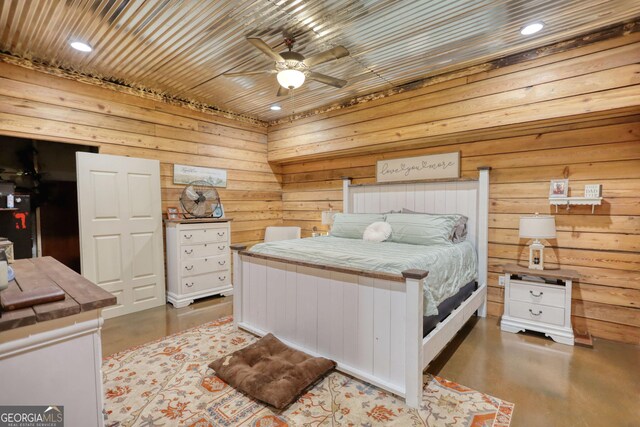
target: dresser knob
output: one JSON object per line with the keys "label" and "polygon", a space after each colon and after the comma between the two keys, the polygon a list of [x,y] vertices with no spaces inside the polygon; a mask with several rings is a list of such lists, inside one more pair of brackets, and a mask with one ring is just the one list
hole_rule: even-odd
{"label": "dresser knob", "polygon": [[529,309],[530,314],[534,316],[538,316],[542,314],[542,309],[541,311],[540,309],[538,313],[534,313],[532,309]]}
{"label": "dresser knob", "polygon": [[541,290],[538,294],[535,293],[531,290],[529,291],[532,296],[536,297],[540,297],[544,294],[543,293]]}

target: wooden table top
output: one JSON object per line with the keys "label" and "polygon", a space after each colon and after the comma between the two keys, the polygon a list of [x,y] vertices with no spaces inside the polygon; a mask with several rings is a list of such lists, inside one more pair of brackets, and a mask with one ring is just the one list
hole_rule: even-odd
{"label": "wooden table top", "polygon": [[580,274],[574,270],[562,269],[547,269],[541,270],[533,269],[515,264],[505,264],[501,266],[505,273],[518,274],[522,274],[534,276],[538,276],[556,279],[572,280],[576,280],[580,278]]}
{"label": "wooden table top", "polygon": [[37,258],[17,260],[11,264],[15,273],[15,280],[9,283],[9,288],[0,293],[0,299],[5,292],[20,292],[43,287],[57,287],[65,291],[65,299],[60,301],[42,304],[27,308],[10,311],[3,311],[0,320],[0,332],[45,321],[64,317],[117,304],[116,297],[94,284],[52,257]]}

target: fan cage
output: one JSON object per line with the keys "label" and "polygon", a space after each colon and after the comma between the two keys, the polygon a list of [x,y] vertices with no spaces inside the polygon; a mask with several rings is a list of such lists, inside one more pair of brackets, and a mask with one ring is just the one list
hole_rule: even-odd
{"label": "fan cage", "polygon": [[179,200],[186,218],[202,218],[213,217],[213,213],[216,208],[220,206],[220,199],[219,194],[215,187],[207,181],[200,180],[189,183],[183,190]]}

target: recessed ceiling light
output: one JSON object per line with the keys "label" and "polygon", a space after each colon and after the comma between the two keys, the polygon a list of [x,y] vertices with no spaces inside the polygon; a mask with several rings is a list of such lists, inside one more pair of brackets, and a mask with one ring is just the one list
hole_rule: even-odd
{"label": "recessed ceiling light", "polygon": [[92,50],[91,46],[85,43],[77,41],[75,41],[70,43],[71,47],[79,51],[86,52],[91,52]]}
{"label": "recessed ceiling light", "polygon": [[544,26],[545,25],[541,22],[534,22],[523,27],[520,31],[522,35],[531,35],[536,33],[540,31]]}
{"label": "recessed ceiling light", "polygon": [[279,111],[281,110],[281,106],[277,105],[274,105],[270,106],[270,109],[274,111]]}

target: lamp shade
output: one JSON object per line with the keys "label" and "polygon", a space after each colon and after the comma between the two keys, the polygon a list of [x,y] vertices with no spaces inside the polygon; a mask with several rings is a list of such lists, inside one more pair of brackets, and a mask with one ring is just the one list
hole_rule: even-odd
{"label": "lamp shade", "polygon": [[322,214],[322,224],[325,225],[332,225],[334,221],[334,217],[336,213],[335,211],[323,211]]}
{"label": "lamp shade", "polygon": [[556,232],[555,217],[547,215],[536,215],[532,216],[528,216],[520,217],[519,228],[519,237],[522,238],[545,239],[551,239],[556,238]]}
{"label": "lamp shade", "polygon": [[296,89],[300,87],[305,81],[306,77],[304,73],[298,70],[292,69],[287,69],[280,71],[277,75],[277,80],[282,87],[290,89]]}

